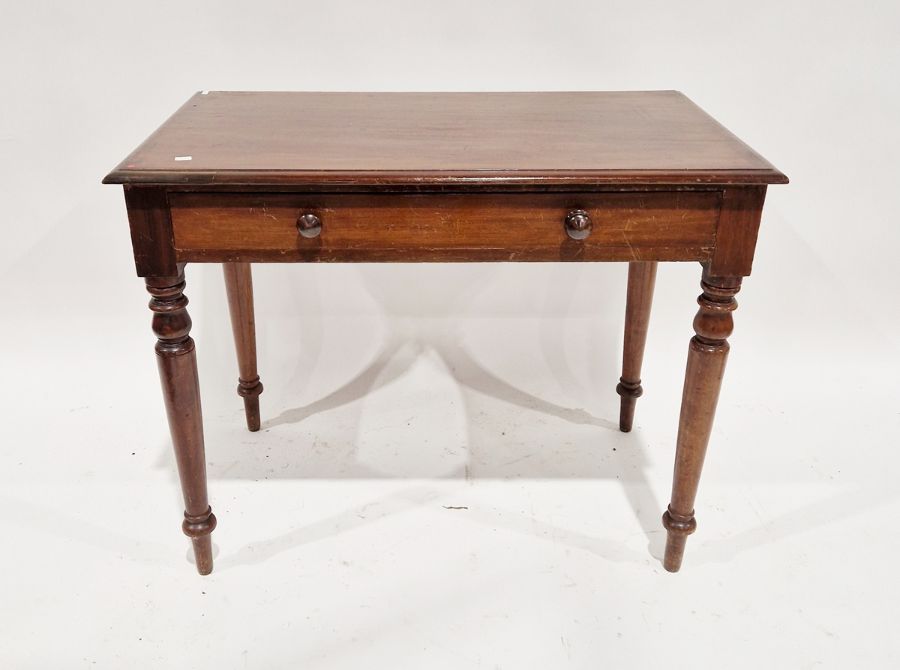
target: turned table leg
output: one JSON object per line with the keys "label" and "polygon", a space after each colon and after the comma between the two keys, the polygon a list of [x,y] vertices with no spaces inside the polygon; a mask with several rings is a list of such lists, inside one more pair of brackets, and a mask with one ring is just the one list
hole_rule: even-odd
{"label": "turned table leg", "polygon": [[702,294],[698,297],[699,309],[693,323],[695,335],[690,341],[677,441],[671,502],[663,516],[663,524],[668,532],[663,566],[671,573],[680,569],[687,538],[696,528],[694,505],[702,467],[710,435],[729,348],[727,340],[733,329],[732,312],[738,307],[734,296],[740,290],[741,277],[710,277],[705,274],[702,283]]}
{"label": "turned table leg", "polygon": [[622,375],[615,391],[621,396],[619,425],[621,431],[628,432],[632,430],[636,401],[643,393],[641,383],[641,370],[647,335],[657,268],[657,262],[629,262],[624,341]]}
{"label": "turned table leg", "polygon": [[263,389],[257,370],[257,359],[252,279],[250,263],[223,263],[225,283],[239,369],[239,381],[237,392],[243,398],[248,429],[257,432],[260,428],[260,419],[259,396]]}
{"label": "turned table leg", "polygon": [[211,535],[217,524],[208,502],[206,470],[199,386],[194,342],[190,336],[191,320],[186,309],[188,301],[183,292],[185,285],[183,267],[179,266],[179,274],[175,276],[146,278],[147,289],[151,295],[150,308],[153,312],[152,327],[158,339],[155,347],[163,393],[185,505],[183,531],[192,541],[197,568],[200,574],[209,574],[213,567]]}

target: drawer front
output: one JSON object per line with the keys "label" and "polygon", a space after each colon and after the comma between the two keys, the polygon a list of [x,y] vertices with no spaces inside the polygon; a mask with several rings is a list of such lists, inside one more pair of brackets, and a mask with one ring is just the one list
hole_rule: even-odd
{"label": "drawer front", "polygon": [[[169,198],[175,250],[178,261],[358,261],[362,262],[495,261],[535,261],[708,260],[714,246],[722,193],[716,191],[671,192],[500,194],[350,194],[170,193]],[[568,212],[584,209],[591,221],[591,233],[583,240],[570,239],[564,226]],[[313,213],[321,223],[320,235],[310,238],[298,234],[298,217]]]}

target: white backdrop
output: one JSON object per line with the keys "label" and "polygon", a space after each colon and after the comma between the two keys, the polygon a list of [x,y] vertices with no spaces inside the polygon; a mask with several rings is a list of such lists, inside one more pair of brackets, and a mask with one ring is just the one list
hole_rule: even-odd
{"label": "white backdrop", "polygon": [[[354,667],[380,653],[395,667],[642,667],[665,659],[670,665],[756,667],[762,654],[773,667],[890,667],[898,662],[898,642],[880,629],[881,611],[900,597],[890,559],[898,554],[896,486],[898,415],[897,184],[900,179],[900,5],[886,1],[852,5],[809,2],[417,2],[2,3],[0,10],[0,173],[3,372],[0,525],[8,546],[0,556],[0,659],[5,667],[152,667],[217,663],[219,667]],[[201,366],[219,570],[205,581],[191,573],[178,532],[179,498],[156,383],[145,291],[134,273],[121,188],[99,185],[106,173],[195,90],[634,90],[680,89],[790,176],[791,185],[770,187],[754,269],[741,291],[730,367],[683,573],[671,578],[658,567],[658,518],[667,497],[681,376],[700,275],[694,264],[661,267],[635,434],[624,438],[607,429],[615,414],[625,270],[621,265],[265,266],[255,271],[265,431],[256,437],[242,431],[221,277],[214,265],[188,268],[188,288]],[[678,639],[697,635],[719,640],[679,660]],[[464,499],[472,515],[448,519],[444,508]],[[374,505],[378,522],[360,521]]]}

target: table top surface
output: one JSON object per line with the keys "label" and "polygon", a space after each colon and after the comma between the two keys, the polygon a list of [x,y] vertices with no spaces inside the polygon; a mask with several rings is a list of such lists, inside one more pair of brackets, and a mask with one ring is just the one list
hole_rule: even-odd
{"label": "table top surface", "polygon": [[104,179],[105,183],[175,185],[261,186],[270,185],[377,185],[628,184],[786,184],[787,177],[678,91],[618,92],[418,93],[198,92]]}

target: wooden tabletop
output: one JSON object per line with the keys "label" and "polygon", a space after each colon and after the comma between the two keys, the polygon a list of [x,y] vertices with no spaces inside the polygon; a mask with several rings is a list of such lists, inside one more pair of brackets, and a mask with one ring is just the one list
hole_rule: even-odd
{"label": "wooden tabletop", "polygon": [[767,184],[788,182],[783,174],[679,92],[396,93],[208,92],[196,94],[103,180],[107,183],[174,185],[378,185],[609,184]]}

